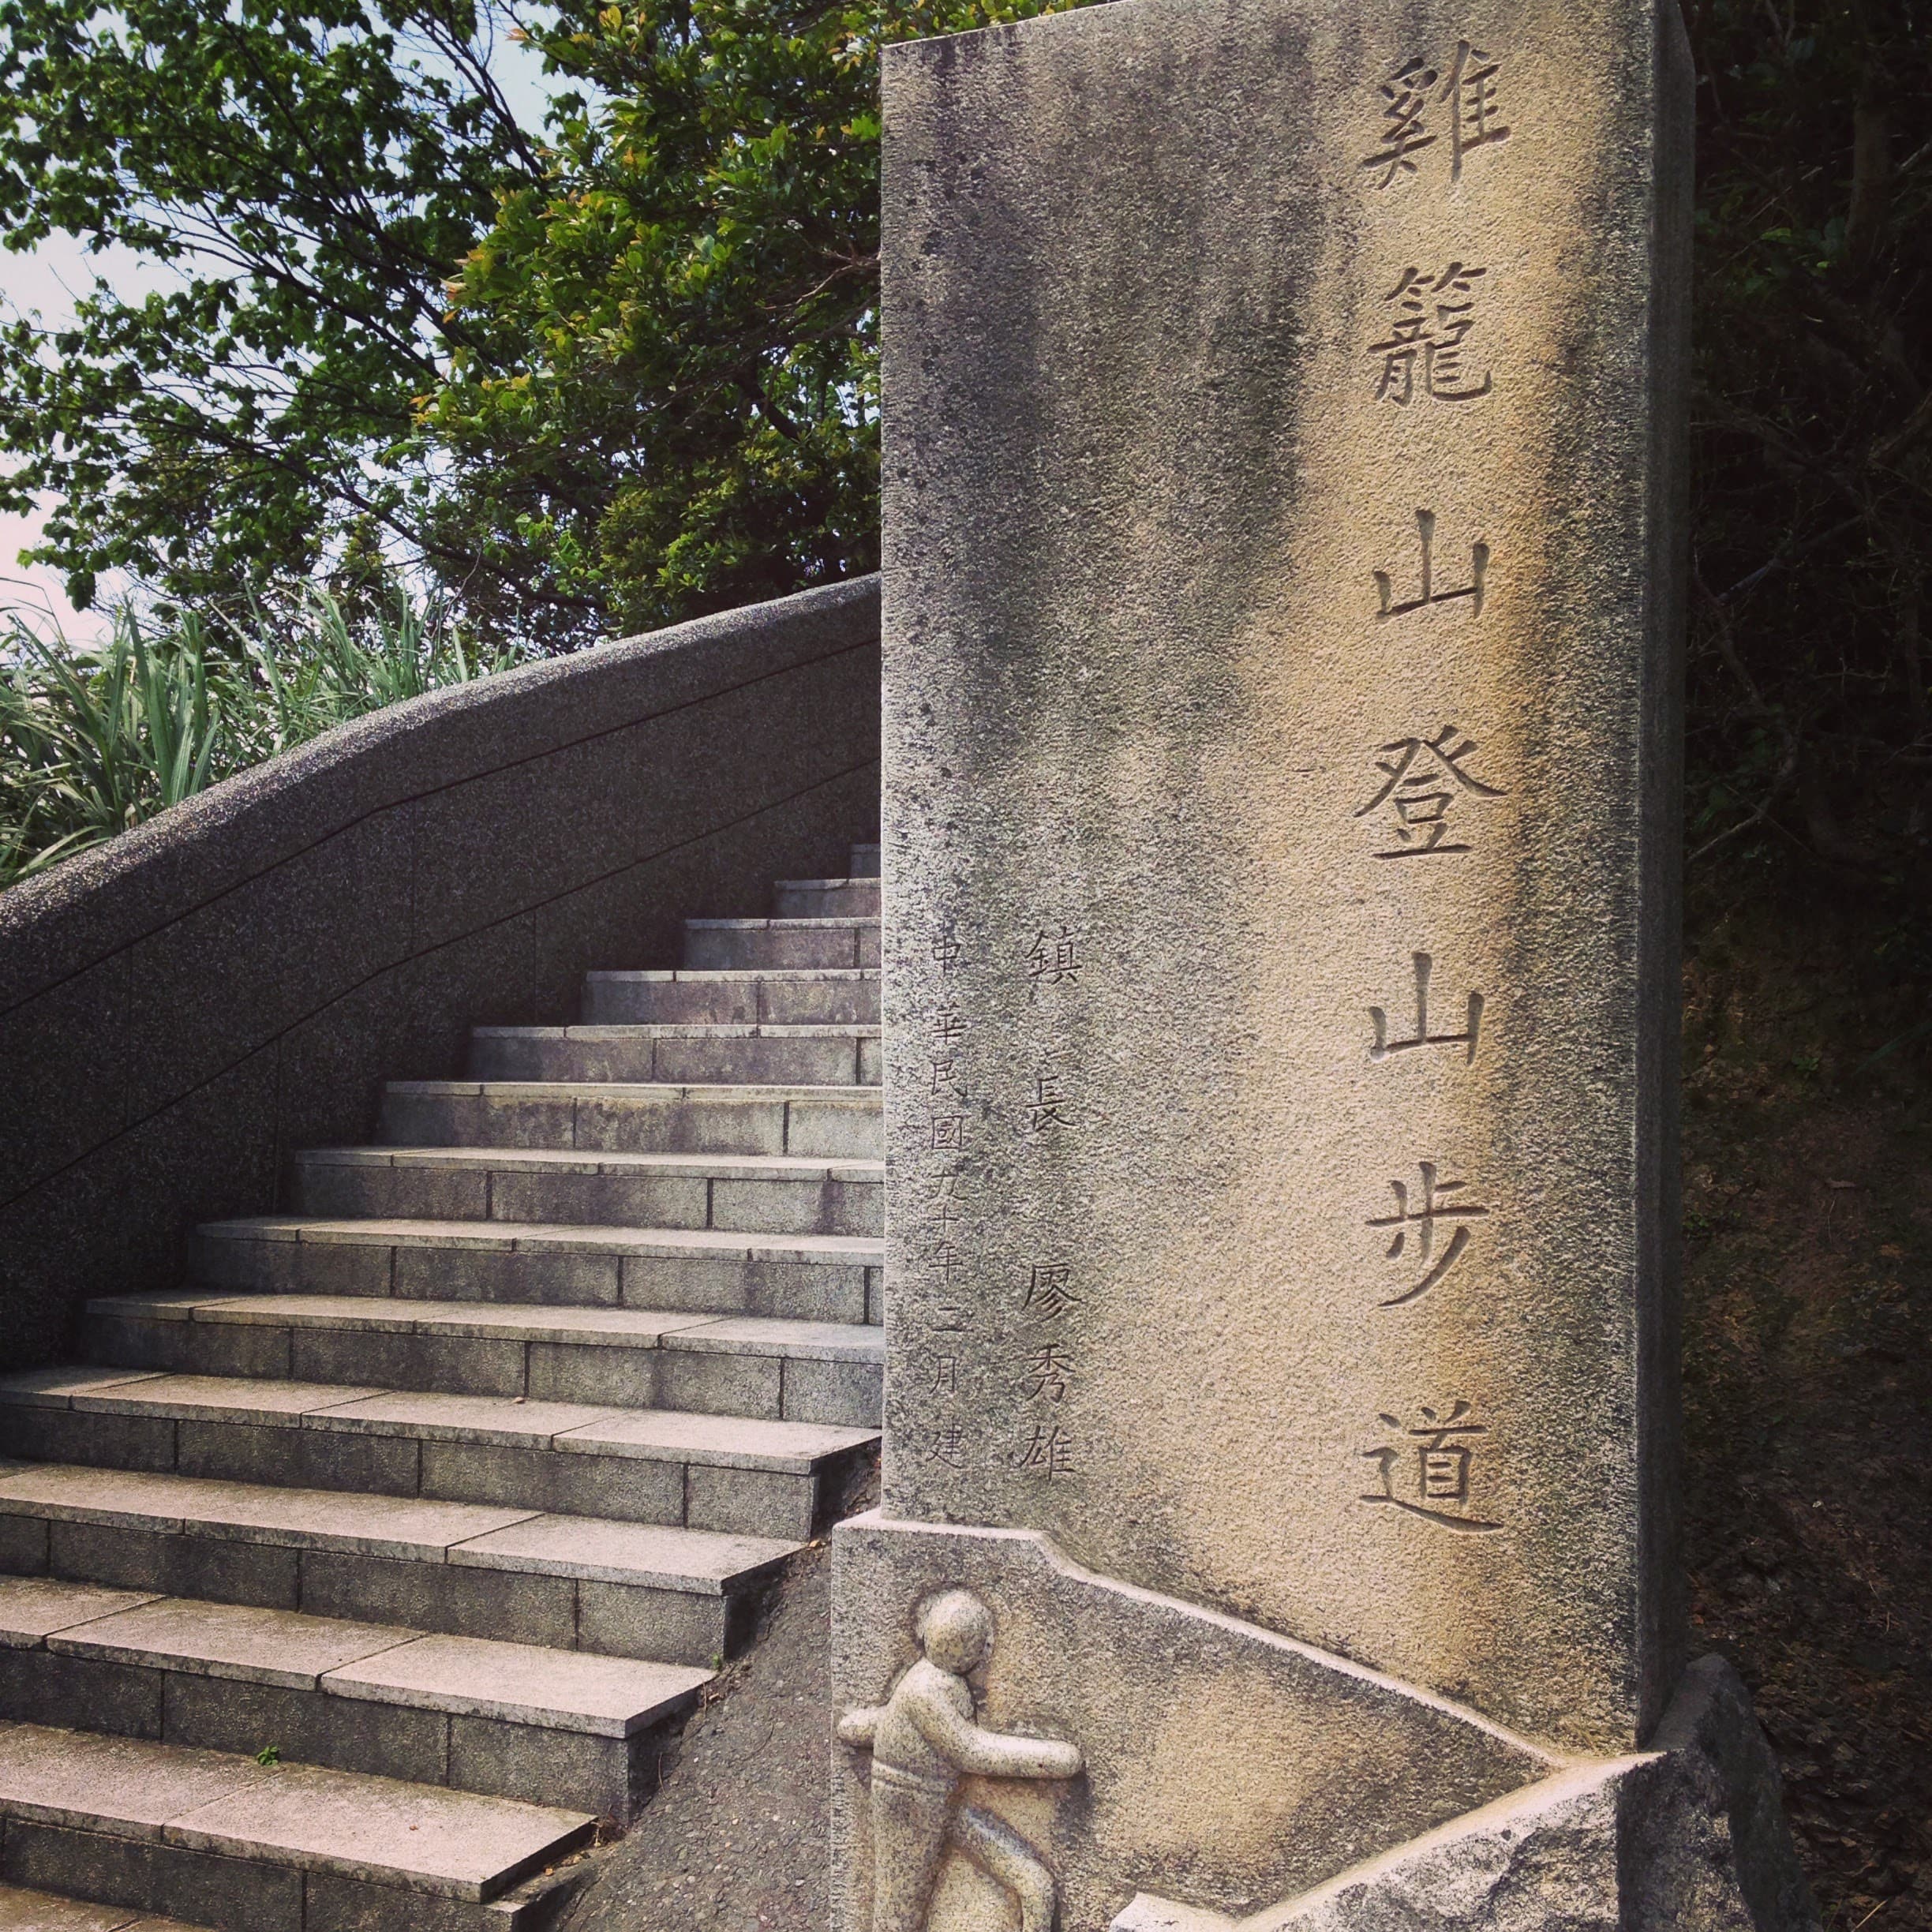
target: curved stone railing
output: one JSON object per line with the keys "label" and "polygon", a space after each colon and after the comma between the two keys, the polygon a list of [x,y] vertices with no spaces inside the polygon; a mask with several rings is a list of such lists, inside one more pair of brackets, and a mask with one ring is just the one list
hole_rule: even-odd
{"label": "curved stone railing", "polygon": [[360,720],[233,780],[0,899],[0,1363],[27,1366],[58,1356],[88,1295],[170,1286],[185,1230],[200,1219],[271,1210],[292,1149],[368,1136],[382,1080],[458,1073],[470,1026],[573,1017],[585,968],[673,962],[681,918],[762,911],[773,875],[842,872],[848,842],[877,835],[879,672],[876,579],[729,612],[433,694]]}

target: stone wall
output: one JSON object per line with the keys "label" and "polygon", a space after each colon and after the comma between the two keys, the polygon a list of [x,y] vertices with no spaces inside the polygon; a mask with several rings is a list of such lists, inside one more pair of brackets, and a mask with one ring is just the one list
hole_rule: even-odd
{"label": "stone wall", "polygon": [[168,1286],[184,1231],[199,1219],[271,1210],[292,1149],[367,1137],[382,1080],[458,1074],[470,1027],[572,1017],[585,968],[671,963],[682,917],[762,906],[772,874],[842,871],[846,846],[878,825],[879,675],[877,584],[868,579],[721,615],[415,700],[347,725],[0,898],[0,1361],[23,1367],[57,1357],[88,1295]]}

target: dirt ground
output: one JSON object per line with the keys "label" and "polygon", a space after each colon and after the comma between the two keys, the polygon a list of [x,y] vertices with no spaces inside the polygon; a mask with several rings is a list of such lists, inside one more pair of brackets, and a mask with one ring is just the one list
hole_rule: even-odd
{"label": "dirt ground", "polygon": [[[1924,1017],[1850,990],[1859,973],[1818,934],[1758,929],[1708,921],[1687,975],[1684,1172],[1687,1555],[1697,1650],[1720,1649],[1741,1669],[1785,1771],[1789,1811],[1829,1932],[1932,1932],[1932,1083],[1903,1051],[1870,1058]],[[822,1545],[795,1567],[751,1652],[729,1668],[686,1735],[667,1784],[570,1922],[569,1932],[823,1932],[828,1923],[829,1559]]]}
{"label": "dirt ground", "polygon": [[1696,1642],[1730,1656],[1745,1677],[1785,1772],[1788,1810],[1829,1932],[1932,1932],[1932,1081],[1895,1042],[1924,1028],[1924,1012],[1855,990],[1863,963],[1836,954],[1830,934],[1717,920],[1699,940],[1687,977],[1684,1131],[1687,1555]]}

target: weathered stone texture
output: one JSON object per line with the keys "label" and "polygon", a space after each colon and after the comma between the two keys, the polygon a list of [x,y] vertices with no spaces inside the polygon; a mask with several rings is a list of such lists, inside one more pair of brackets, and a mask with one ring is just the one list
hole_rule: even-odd
{"label": "weathered stone texture", "polygon": [[1585,1762],[1341,1874],[1313,1891],[1234,1921],[1210,1911],[1143,1893],[1113,1921],[1112,1932],[1815,1932],[1818,1922],[1782,1818],[1779,1777],[1742,1684],[1722,1659],[1709,1656],[1688,1671],[1647,1755]]}
{"label": "weathered stone texture", "polygon": [[1674,1489],[1672,1122],[1679,456],[1689,85],[1670,0],[1335,9],[1306,0],[1121,0],[1119,4],[889,51],[886,66],[886,1015],[889,1066],[888,1517],[1040,1527],[1093,1570],[1223,1609],[1387,1671],[1563,1747],[1627,1751],[1657,1719],[1679,1665],[1669,1550]]}
{"label": "weathered stone texture", "polygon": [[[1029,1784],[968,1778],[960,1802],[987,1806],[1024,1834],[1059,1881],[1064,1926],[1103,1925],[1136,1885],[1245,1911],[1547,1774],[1550,1758],[1468,1712],[1250,1625],[1080,1571],[1026,1532],[907,1526],[867,1515],[841,1526],[836,1536],[833,1678],[842,1705],[882,1703],[915,1655],[911,1608],[942,1589],[971,1589],[992,1611],[995,1641],[982,1681],[980,1720],[993,1730],[1076,1739],[1087,1768],[1075,1781]],[[840,1748],[833,1756],[839,1924],[868,1926],[874,1862],[863,1755]],[[927,1932],[963,1932],[998,1922],[1000,1891],[965,1859],[953,1859],[940,1877]]]}

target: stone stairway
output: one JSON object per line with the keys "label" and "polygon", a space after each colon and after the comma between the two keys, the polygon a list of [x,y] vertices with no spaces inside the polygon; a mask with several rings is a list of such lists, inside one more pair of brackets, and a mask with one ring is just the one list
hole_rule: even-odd
{"label": "stone stairway", "polygon": [[295,1161],[292,1212],[197,1230],[183,1289],[91,1302],[87,1364],[0,1378],[0,1929],[200,1926],[258,1932],[534,1932],[553,1919],[603,1819],[623,1825],[650,1794],[661,1749],[719,1662],[745,1639],[758,1590],[829,1518],[878,1440],[882,1218],[877,847],[856,847],[848,878],[780,882],[773,918],[688,921],[680,968],[589,974],[580,1027],[477,1028],[469,1080],[391,1084],[378,1147],[310,1150]]}

